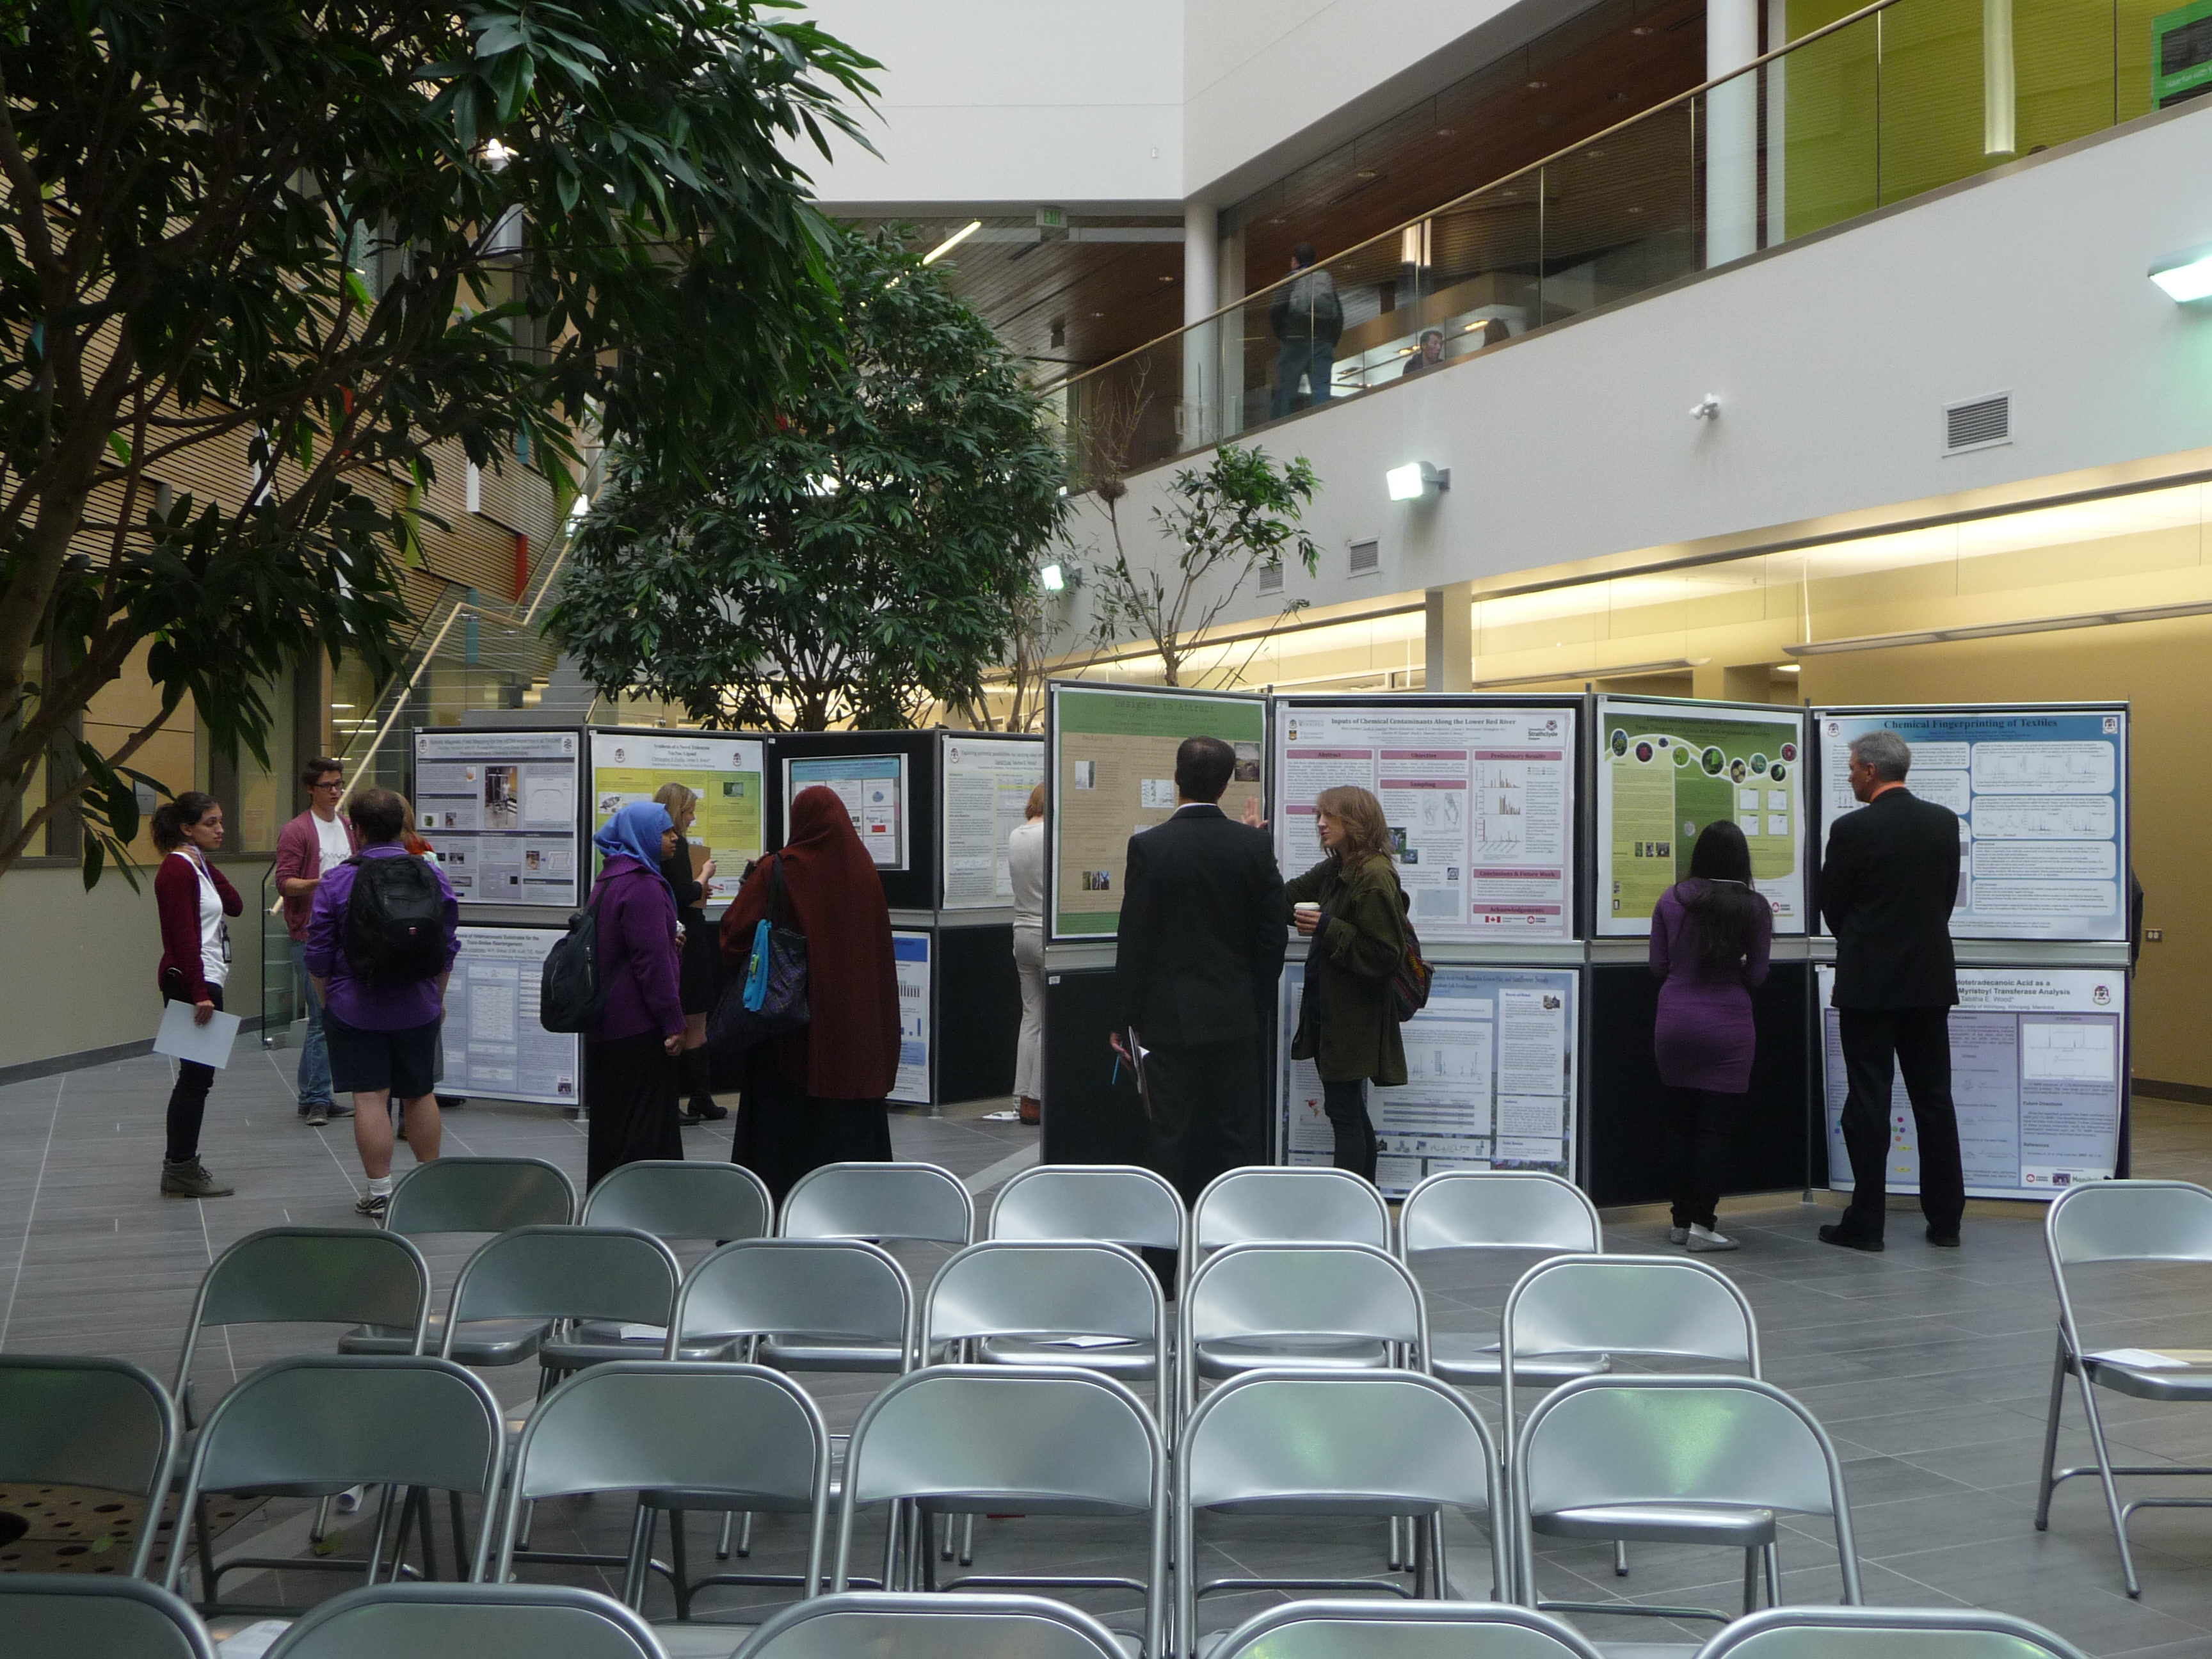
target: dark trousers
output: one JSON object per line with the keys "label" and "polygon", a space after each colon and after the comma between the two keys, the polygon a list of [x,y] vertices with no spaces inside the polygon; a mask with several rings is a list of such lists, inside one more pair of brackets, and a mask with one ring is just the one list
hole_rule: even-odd
{"label": "dark trousers", "polygon": [[1293,412],[1302,376],[1310,387],[1310,404],[1316,404],[1330,398],[1334,343],[1301,337],[1281,340],[1278,367],[1278,384],[1274,396],[1273,414],[1278,418]]}
{"label": "dark trousers", "polygon": [[1365,1079],[1355,1079],[1343,1082],[1323,1080],[1324,1109],[1334,1135],[1334,1164],[1335,1168],[1355,1173],[1370,1182],[1376,1180],[1378,1143],[1367,1106]]}
{"label": "dark trousers", "polygon": [[1921,1206],[1929,1230],[1939,1237],[1958,1231],[1965,1202],[1962,1165],[1952,1091],[1947,1006],[1892,1010],[1838,1009],[1839,1036],[1849,1089],[1839,1124],[1853,1172],[1854,1192],[1839,1225],[1855,1237],[1881,1239],[1886,1212],[1886,1167],[1891,1143],[1890,1114],[1893,1074],[1901,1072],[1914,1119],[1919,1160]]}
{"label": "dark trousers", "polygon": [[1232,1168],[1268,1162],[1261,1038],[1257,1034],[1210,1044],[1152,1047],[1144,1061],[1151,1105],[1150,1163],[1191,1205],[1212,1179]]}
{"label": "dark trousers", "polygon": [[[172,1163],[188,1163],[197,1158],[207,1097],[215,1076],[214,1067],[180,1060],[167,1110],[165,1159]],[[210,983],[206,988],[207,998],[219,1012],[223,1008],[222,988]],[[181,994],[168,999],[183,1001]]]}
{"label": "dark trousers", "polygon": [[1742,1121],[1748,1095],[1670,1085],[1668,1093],[1673,1121],[1674,1163],[1671,1188],[1673,1226],[1717,1229],[1717,1206],[1723,1189],[1729,1143]]}

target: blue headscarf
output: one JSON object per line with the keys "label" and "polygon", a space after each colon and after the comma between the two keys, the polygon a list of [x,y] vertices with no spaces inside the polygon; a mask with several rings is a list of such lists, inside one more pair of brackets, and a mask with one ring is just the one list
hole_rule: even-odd
{"label": "blue headscarf", "polygon": [[605,857],[625,856],[637,860],[646,869],[658,875],[661,872],[659,848],[662,836],[675,824],[666,808],[655,801],[626,804],[593,836],[593,845]]}

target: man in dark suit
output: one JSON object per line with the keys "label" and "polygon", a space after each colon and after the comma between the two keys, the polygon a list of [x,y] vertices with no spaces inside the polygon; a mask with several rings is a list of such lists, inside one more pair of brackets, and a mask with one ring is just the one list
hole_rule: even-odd
{"label": "man in dark suit", "polygon": [[1929,1243],[1956,1247],[1966,1197],[1951,1081],[1948,1015],[1959,999],[1949,925],[1960,875],[1959,819],[1950,810],[1913,796],[1903,785],[1911,763],[1911,748],[1892,731],[1860,736],[1850,746],[1850,781],[1863,809],[1841,817],[1831,829],[1820,878],[1820,911],[1838,944],[1834,993],[1848,1089],[1840,1126],[1852,1169],[1854,1193],[1839,1224],[1819,1229],[1821,1241],[1868,1251],[1882,1250],[1893,1070],[1901,1070],[1917,1129],[1921,1201]]}
{"label": "man in dark suit", "polygon": [[1182,743],[1176,762],[1176,811],[1167,821],[1130,837],[1119,925],[1116,974],[1124,1022],[1148,1052],[1142,1064],[1149,1097],[1151,1163],[1190,1202],[1214,1176],[1231,1168],[1268,1161],[1265,1042],[1285,951],[1283,883],[1267,835],[1227,817],[1217,805],[1235,769],[1236,753],[1221,739],[1200,736]]}

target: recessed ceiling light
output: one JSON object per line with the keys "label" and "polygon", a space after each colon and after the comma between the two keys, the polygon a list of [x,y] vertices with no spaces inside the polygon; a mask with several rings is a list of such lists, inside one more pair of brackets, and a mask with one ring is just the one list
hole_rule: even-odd
{"label": "recessed ceiling light", "polygon": [[1103,311],[1095,311],[1091,314],[1096,319],[1103,319],[1105,314]]}
{"label": "recessed ceiling light", "polygon": [[1637,26],[1631,30],[1632,35],[1639,37],[1647,37],[1652,35],[1656,31],[1651,26]]}
{"label": "recessed ceiling light", "polygon": [[1530,81],[1526,84],[1528,90],[1540,90],[1546,89],[1549,84],[1547,81],[1539,79]]}
{"label": "recessed ceiling light", "polygon": [[1376,176],[1376,172],[1371,169],[1359,169],[1356,175],[1362,179],[1372,179]]}
{"label": "recessed ceiling light", "polygon": [[1437,129],[1437,136],[1445,137],[1455,136],[1455,130],[1449,127]]}
{"label": "recessed ceiling light", "polygon": [[1644,210],[1643,207],[1636,205],[1627,207],[1626,211],[1630,214],[1641,214]]}
{"label": "recessed ceiling light", "polygon": [[1608,94],[1608,101],[1627,101],[1629,94],[1624,91],[1614,91]]}
{"label": "recessed ceiling light", "polygon": [[1606,155],[1606,151],[1601,149],[1594,149],[1586,152],[1586,156],[1589,159],[1601,159]]}
{"label": "recessed ceiling light", "polygon": [[1172,275],[1161,275],[1158,280],[1163,283],[1171,283],[1176,280]]}

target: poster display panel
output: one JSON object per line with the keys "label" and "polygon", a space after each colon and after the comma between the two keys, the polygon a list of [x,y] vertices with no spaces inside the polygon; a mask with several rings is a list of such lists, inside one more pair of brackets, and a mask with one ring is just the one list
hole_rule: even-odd
{"label": "poster display panel", "polygon": [[[1377,1186],[1388,1196],[1401,1197],[1426,1175],[1455,1169],[1540,1170],[1574,1179],[1578,972],[1573,970],[1438,964],[1425,1008],[1402,1028],[1409,1083],[1398,1088],[1368,1087],[1369,1110],[1378,1136]],[[1312,1060],[1292,1060],[1289,1053],[1304,989],[1304,963],[1292,963],[1284,975],[1279,1060],[1284,1102],[1281,1144],[1288,1164],[1327,1165],[1333,1161],[1334,1135],[1323,1107],[1322,1086]]]}
{"label": "poster display panel", "polygon": [[2127,718],[2124,708],[1815,709],[1821,744],[1821,835],[1841,817],[1859,808],[1849,785],[1849,747],[1856,738],[1881,730],[1894,731],[1913,750],[1906,786],[1913,793],[1948,807],[1961,818],[1961,878],[1950,928],[1954,938],[2119,941],[2127,939]]}
{"label": "poster display panel", "polygon": [[1273,822],[1278,861],[1287,878],[1302,872],[1319,856],[1315,833],[1316,799],[1327,787],[1350,784],[1370,791],[1381,803],[1395,845],[1397,872],[1422,940],[1567,939],[1574,934],[1575,709],[1559,707],[1344,703],[1291,700],[1280,707],[1274,745],[1279,806]]}
{"label": "poster display panel", "polygon": [[1237,766],[1219,805],[1232,819],[1240,817],[1247,801],[1265,802],[1263,772],[1267,713],[1264,699],[1227,695],[1058,684],[1053,688],[1050,766],[1051,788],[1050,933],[1060,939],[1111,935],[1116,933],[1128,838],[1164,821],[1175,811],[1174,757],[1182,739],[1202,735],[1221,738],[1235,749]]}
{"label": "poster display panel", "polygon": [[901,1048],[896,1078],[887,1098],[902,1103],[925,1105],[931,1103],[931,1011],[933,935],[923,932],[894,931],[892,936],[900,1015]]}
{"label": "poster display panel", "polygon": [[1807,881],[1803,717],[1795,709],[1601,696],[1598,702],[1595,933],[1601,936],[1648,936],[1654,906],[1668,888],[1687,875],[1697,836],[1710,823],[1726,818],[1738,823],[1748,842],[1754,886],[1773,906],[1775,933],[1800,935],[1808,930],[1809,889]]}
{"label": "poster display panel", "polygon": [[[2126,972],[2119,969],[1963,968],[1957,970],[1961,1002],[1949,1015],[1953,1091],[1968,1196],[2048,1199],[2082,1181],[2112,1178],[2117,1167],[2125,1052]],[[1822,1024],[1823,1091],[1831,1188],[1848,1192],[1855,1184],[1839,1127],[1847,1091],[1837,1011],[1829,1006],[1835,969],[1824,965],[1817,970]],[[1918,1192],[1917,1148],[1908,1098],[1900,1076],[1893,1082],[1887,1190],[1895,1195]]]}
{"label": "poster display panel", "polygon": [[447,986],[442,1033],[444,1063],[441,1092],[576,1107],[580,1095],[580,1036],[548,1032],[539,1022],[539,994],[544,958],[566,930],[562,928],[462,927],[458,929],[459,948]]}
{"label": "poster display panel", "polygon": [[624,805],[650,800],[665,783],[681,783],[699,796],[696,819],[686,839],[716,864],[715,874],[705,885],[709,903],[726,902],[736,896],[747,863],[761,857],[764,844],[764,766],[763,741],[718,733],[672,734],[629,732],[592,732],[590,738],[592,825],[596,832]]}
{"label": "poster display panel", "polygon": [[414,799],[416,830],[429,842],[462,906],[494,904],[573,908],[579,902],[579,734],[574,731],[545,732],[444,729],[416,732]]}
{"label": "poster display panel", "polygon": [[784,763],[783,832],[788,842],[791,803],[799,791],[818,785],[830,788],[844,803],[856,833],[878,868],[905,872],[908,867],[907,810],[908,759],[902,753],[865,756],[823,756],[787,758]]}
{"label": "poster display panel", "polygon": [[976,738],[955,734],[945,737],[941,750],[943,860],[941,904],[945,909],[1005,907],[1013,903],[1013,888],[1007,858],[1007,837],[1023,823],[1030,794],[1043,777],[1044,744],[1042,738]]}

